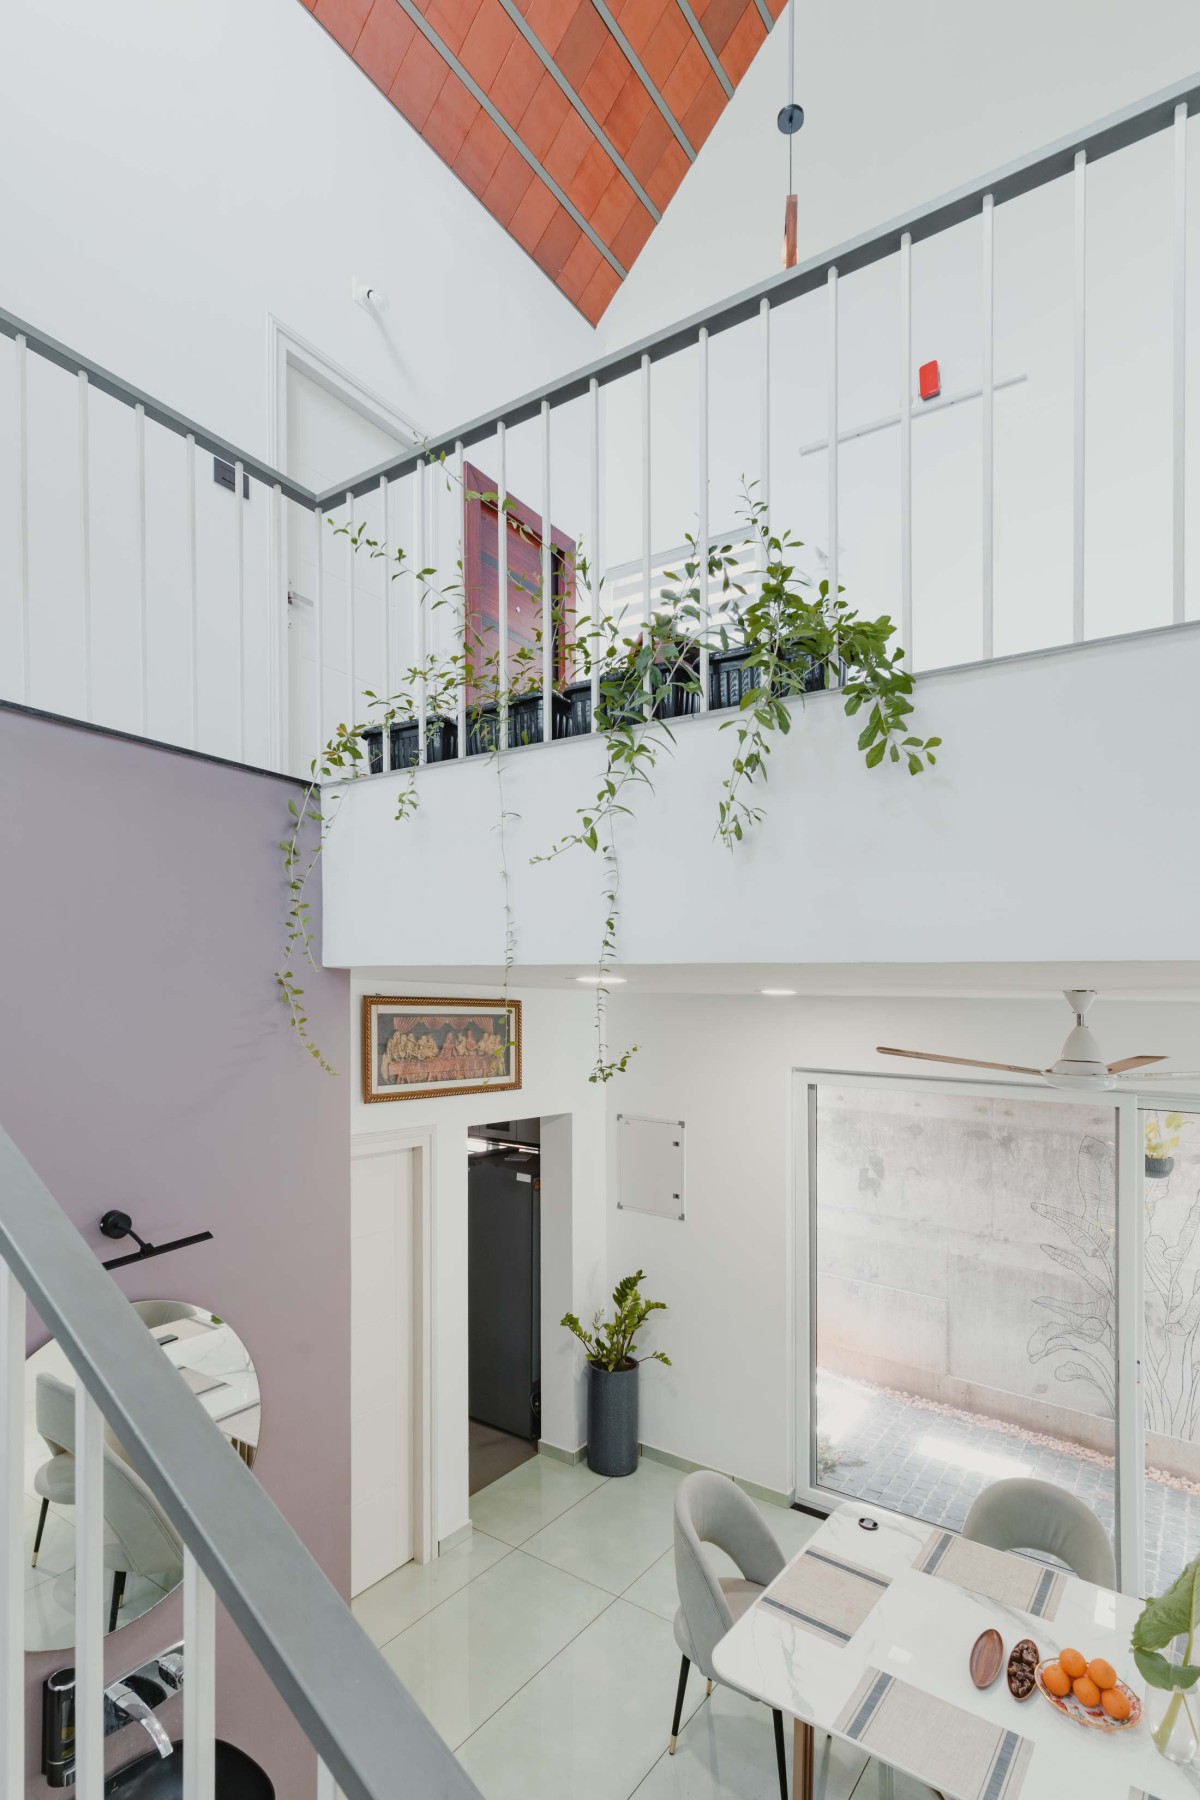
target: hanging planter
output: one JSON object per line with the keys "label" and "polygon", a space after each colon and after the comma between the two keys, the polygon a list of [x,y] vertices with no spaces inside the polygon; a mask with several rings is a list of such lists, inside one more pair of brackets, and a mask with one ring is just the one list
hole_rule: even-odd
{"label": "hanging planter", "polygon": [[1165,1179],[1172,1172],[1174,1165],[1174,1158],[1170,1156],[1155,1156],[1147,1154],[1145,1158],[1145,1173],[1148,1179]]}
{"label": "hanging planter", "polygon": [[[415,719],[391,724],[389,728],[391,761],[390,766],[394,771],[418,766],[419,724]],[[457,755],[458,728],[455,721],[441,717],[427,719],[426,731],[427,745],[426,760],[431,763],[454,759]],[[383,772],[383,734],[381,725],[367,728],[362,734],[367,746],[370,773]]]}
{"label": "hanging planter", "polygon": [[[710,659],[709,688],[709,704],[712,709],[739,707],[744,695],[760,686],[761,669],[749,661],[752,651],[746,647],[714,652]],[[802,687],[803,692],[822,691],[826,684],[826,668],[824,662],[805,653],[799,653],[794,660],[794,667],[803,668]]]}
{"label": "hanging planter", "polygon": [[[543,742],[543,717],[541,689],[510,698],[508,705],[508,748],[516,748]],[[497,704],[492,701],[468,708],[467,733],[467,755],[488,753],[496,749],[499,736]],[[572,707],[565,694],[555,691],[552,695],[552,736],[557,739],[567,736]]]}

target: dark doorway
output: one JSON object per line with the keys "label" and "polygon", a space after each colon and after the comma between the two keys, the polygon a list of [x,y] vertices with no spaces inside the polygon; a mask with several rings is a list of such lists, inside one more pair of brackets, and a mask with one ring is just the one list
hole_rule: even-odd
{"label": "dark doorway", "polygon": [[540,1434],[540,1120],[506,1120],[470,1128],[468,1187],[469,1491],[473,1494],[535,1455]]}

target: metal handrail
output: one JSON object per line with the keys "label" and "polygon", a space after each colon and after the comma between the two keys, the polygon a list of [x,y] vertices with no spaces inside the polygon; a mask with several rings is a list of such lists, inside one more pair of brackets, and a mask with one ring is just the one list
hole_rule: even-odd
{"label": "metal handrail", "polygon": [[176,1373],[31,1166],[0,1127],[0,1255],[14,1274],[189,1551],[348,1800],[393,1800],[401,1789],[429,1800],[480,1800],[476,1787],[359,1626],[329,1580],[200,1405],[186,1403]]}
{"label": "metal handrail", "polygon": [[646,356],[652,363],[695,345],[703,329],[709,337],[756,318],[764,298],[773,307],[825,287],[831,268],[845,277],[899,252],[904,234],[915,244],[981,213],[987,195],[997,206],[1070,174],[1079,151],[1092,163],[1170,127],[1181,103],[1192,113],[1200,110],[1200,77],[1198,73],[1038,151],[1029,154],[832,249],[766,279],[739,294],[604,357],[505,406],[433,439],[416,451],[377,466],[320,494],[317,502],[325,511],[351,494],[360,498],[385,478],[394,480],[412,471],[420,461],[439,458],[489,437],[501,422],[508,429],[537,417],[544,401],[555,407],[584,396],[593,379],[601,386],[636,372]]}

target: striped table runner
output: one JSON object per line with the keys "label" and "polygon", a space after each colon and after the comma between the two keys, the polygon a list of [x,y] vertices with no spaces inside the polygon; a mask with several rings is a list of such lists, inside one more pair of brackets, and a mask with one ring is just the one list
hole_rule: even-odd
{"label": "striped table runner", "polygon": [[913,1568],[1015,1609],[1053,1621],[1065,1586],[1065,1576],[1030,1559],[971,1542],[950,1531],[937,1530],[931,1535],[916,1558]]}
{"label": "striped table runner", "polygon": [[1016,1732],[986,1722],[947,1701],[935,1697],[876,1669],[869,1669],[833,1726],[838,1733],[855,1741],[885,1763],[917,1773],[922,1780],[959,1800],[1017,1800],[1033,1753],[1033,1743]]}
{"label": "striped table runner", "polygon": [[890,1585],[888,1578],[830,1553],[809,1548],[796,1558],[765,1591],[758,1602],[785,1614],[800,1627],[828,1643],[840,1646],[847,1644]]}

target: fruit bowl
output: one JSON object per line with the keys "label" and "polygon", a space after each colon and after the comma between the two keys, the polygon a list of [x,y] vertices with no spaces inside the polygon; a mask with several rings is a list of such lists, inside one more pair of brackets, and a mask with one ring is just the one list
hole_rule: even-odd
{"label": "fruit bowl", "polygon": [[1137,1725],[1142,1715],[1142,1702],[1136,1693],[1122,1681],[1118,1680],[1116,1686],[1129,1700],[1131,1709],[1128,1719],[1121,1721],[1113,1720],[1101,1707],[1085,1708],[1072,1693],[1061,1697],[1052,1693],[1044,1683],[1044,1670],[1057,1662],[1058,1658],[1047,1658],[1038,1664],[1035,1674],[1036,1686],[1045,1699],[1063,1715],[1082,1725],[1108,1732],[1122,1731]]}

